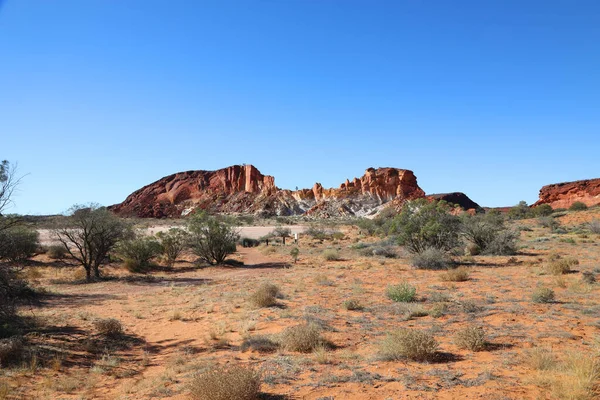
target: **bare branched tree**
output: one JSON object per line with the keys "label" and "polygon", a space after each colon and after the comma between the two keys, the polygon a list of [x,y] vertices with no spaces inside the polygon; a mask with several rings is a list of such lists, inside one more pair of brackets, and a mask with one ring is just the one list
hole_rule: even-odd
{"label": "bare branched tree", "polygon": [[4,212],[13,202],[12,197],[21,181],[22,177],[17,176],[17,165],[4,160],[0,162],[0,231],[7,229],[19,223],[19,218],[2,216]]}
{"label": "bare branched tree", "polygon": [[109,252],[114,248],[118,241],[126,237],[129,232],[127,223],[114,215],[105,208],[95,204],[75,205],[69,211],[69,218],[60,225],[53,229],[54,236],[64,247],[69,254],[85,268],[87,282],[100,278],[100,267],[106,260]]}

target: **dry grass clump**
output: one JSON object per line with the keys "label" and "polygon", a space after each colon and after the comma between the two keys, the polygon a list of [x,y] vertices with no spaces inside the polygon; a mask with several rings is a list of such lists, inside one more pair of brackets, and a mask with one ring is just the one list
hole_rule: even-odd
{"label": "dry grass clump", "polygon": [[323,256],[326,261],[339,261],[342,259],[341,258],[337,250],[333,249],[327,249],[323,252]]}
{"label": "dry grass clump", "polygon": [[264,283],[251,295],[250,300],[253,305],[257,307],[271,307],[277,305],[277,298],[280,294],[280,290],[278,286],[270,283]]}
{"label": "dry grass clump", "polygon": [[391,285],[387,287],[386,294],[388,298],[394,301],[399,302],[410,302],[415,301],[416,297],[416,288],[405,281],[397,285]]}
{"label": "dry grass clump", "polygon": [[198,375],[194,378],[190,384],[190,394],[192,399],[197,400],[258,400],[260,395],[261,380],[259,374],[252,369],[247,367],[236,365],[237,366],[220,367],[209,370]]}
{"label": "dry grass clump", "polygon": [[441,279],[444,281],[455,282],[463,282],[469,280],[470,276],[469,270],[463,266],[458,268],[449,270],[441,275]]}
{"label": "dry grass clump", "polygon": [[545,270],[549,273],[553,275],[557,275],[566,274],[571,272],[571,267],[579,265],[579,261],[577,259],[569,257],[565,258],[558,257],[554,256],[549,260],[545,266]]}
{"label": "dry grass clump", "polygon": [[322,328],[318,325],[314,323],[305,323],[307,324],[298,325],[289,327],[282,332],[280,338],[281,347],[288,351],[293,351],[305,353],[309,353],[316,349],[325,345],[326,341],[321,335]]}
{"label": "dry grass clump", "polygon": [[21,338],[15,337],[10,337],[12,338],[0,339],[0,366],[5,366],[20,360],[23,352],[23,343]]}
{"label": "dry grass clump", "polygon": [[480,351],[484,350],[486,346],[485,335],[483,328],[474,326],[469,326],[460,330],[456,333],[454,341],[457,346],[462,349],[467,349],[473,351]]}
{"label": "dry grass clump", "polygon": [[553,290],[549,288],[541,287],[537,287],[533,293],[531,298],[534,303],[550,303],[554,301],[555,299],[555,294]]}
{"label": "dry grass clump", "polygon": [[543,371],[552,369],[556,366],[557,362],[556,358],[551,348],[536,347],[526,351],[524,354],[524,361],[526,365],[533,369]]}
{"label": "dry grass clump", "polygon": [[419,253],[413,255],[411,262],[414,268],[418,269],[435,270],[445,270],[450,268],[452,264],[452,261],[448,254],[442,250],[437,248],[430,247]]}
{"label": "dry grass clump", "polygon": [[67,256],[67,252],[66,248],[62,245],[50,245],[48,248],[47,253],[46,253],[50,259],[56,260],[60,260],[65,258]]}
{"label": "dry grass clump", "polygon": [[432,334],[418,330],[408,329],[400,329],[396,331],[388,333],[386,337],[380,345],[380,351],[381,355],[384,360],[390,360],[408,359],[416,361],[430,361],[434,359],[439,345]]}
{"label": "dry grass clump", "polygon": [[240,350],[243,352],[250,350],[252,351],[256,351],[260,353],[272,353],[278,350],[279,344],[268,337],[267,336],[257,335],[245,339],[240,346]]}
{"label": "dry grass clump", "polygon": [[358,310],[362,310],[364,308],[361,304],[359,300],[355,299],[348,299],[343,302],[342,305],[343,308],[350,311]]}
{"label": "dry grass clump", "polygon": [[116,319],[112,318],[102,319],[95,320],[93,324],[98,333],[105,336],[110,337],[115,337],[120,336],[123,332],[123,327],[120,321]]}

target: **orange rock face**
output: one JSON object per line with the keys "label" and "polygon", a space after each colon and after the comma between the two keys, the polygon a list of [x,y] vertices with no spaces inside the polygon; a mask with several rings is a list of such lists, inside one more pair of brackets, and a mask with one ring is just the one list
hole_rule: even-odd
{"label": "orange rock face", "polygon": [[213,212],[235,212],[265,215],[299,215],[303,214],[322,217],[368,215],[378,211],[382,205],[393,201],[393,205],[402,205],[405,201],[425,197],[425,192],[417,185],[417,179],[412,171],[394,168],[369,168],[362,177],[344,181],[339,188],[324,189],[318,182],[310,189],[302,189],[293,191],[276,188],[273,176],[262,175],[253,165],[237,165],[215,171],[191,171],[178,173],[161,179],[134,192],[122,203],[109,207],[114,212],[120,215],[157,218],[185,216],[193,210],[198,208]]}
{"label": "orange rock face", "polygon": [[539,194],[539,200],[533,206],[544,204],[548,204],[554,208],[569,208],[575,202],[582,202],[589,206],[600,204],[600,179],[590,179],[549,185],[542,187]]}

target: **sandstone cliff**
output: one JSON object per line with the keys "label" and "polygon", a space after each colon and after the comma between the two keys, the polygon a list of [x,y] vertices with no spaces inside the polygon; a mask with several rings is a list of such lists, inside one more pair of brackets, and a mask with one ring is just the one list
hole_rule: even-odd
{"label": "sandstone cliff", "polygon": [[[321,217],[354,216],[372,215],[389,203],[399,207],[406,201],[425,197],[425,192],[418,186],[416,177],[412,171],[394,168],[368,168],[362,177],[344,181],[338,188],[325,189],[317,182],[312,189],[302,189],[293,191],[276,188],[273,176],[262,175],[253,165],[237,165],[214,171],[190,171],[174,174],[163,178],[132,193],[121,203],[108,207],[115,213],[126,216],[151,217],[159,218],[185,216],[194,209],[198,208],[213,212],[249,213],[266,216],[279,215],[307,215]],[[470,206],[474,203],[463,194],[451,194],[464,196],[458,204]]]}
{"label": "sandstone cliff", "polygon": [[600,204],[600,179],[591,179],[547,185],[541,188],[539,195],[539,199],[533,206],[544,204],[548,204],[554,208],[568,208],[575,202],[582,202],[589,206]]}

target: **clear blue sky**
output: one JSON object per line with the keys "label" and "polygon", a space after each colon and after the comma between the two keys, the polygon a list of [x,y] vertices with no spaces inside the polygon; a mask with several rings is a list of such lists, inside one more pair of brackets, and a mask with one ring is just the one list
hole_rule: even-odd
{"label": "clear blue sky", "polygon": [[0,158],[16,162],[25,176],[13,212],[39,214],[62,212],[73,204],[92,201],[107,205],[122,201],[131,192],[166,175],[183,170],[214,169],[248,162],[275,178],[279,188],[310,187],[318,180],[327,188],[362,174],[367,167],[389,166],[412,169],[426,193],[462,191],[483,206],[515,205],[519,200],[535,201],[541,185],[600,176],[600,1],[493,1],[259,0],[253,1],[5,0],[0,7]]}

